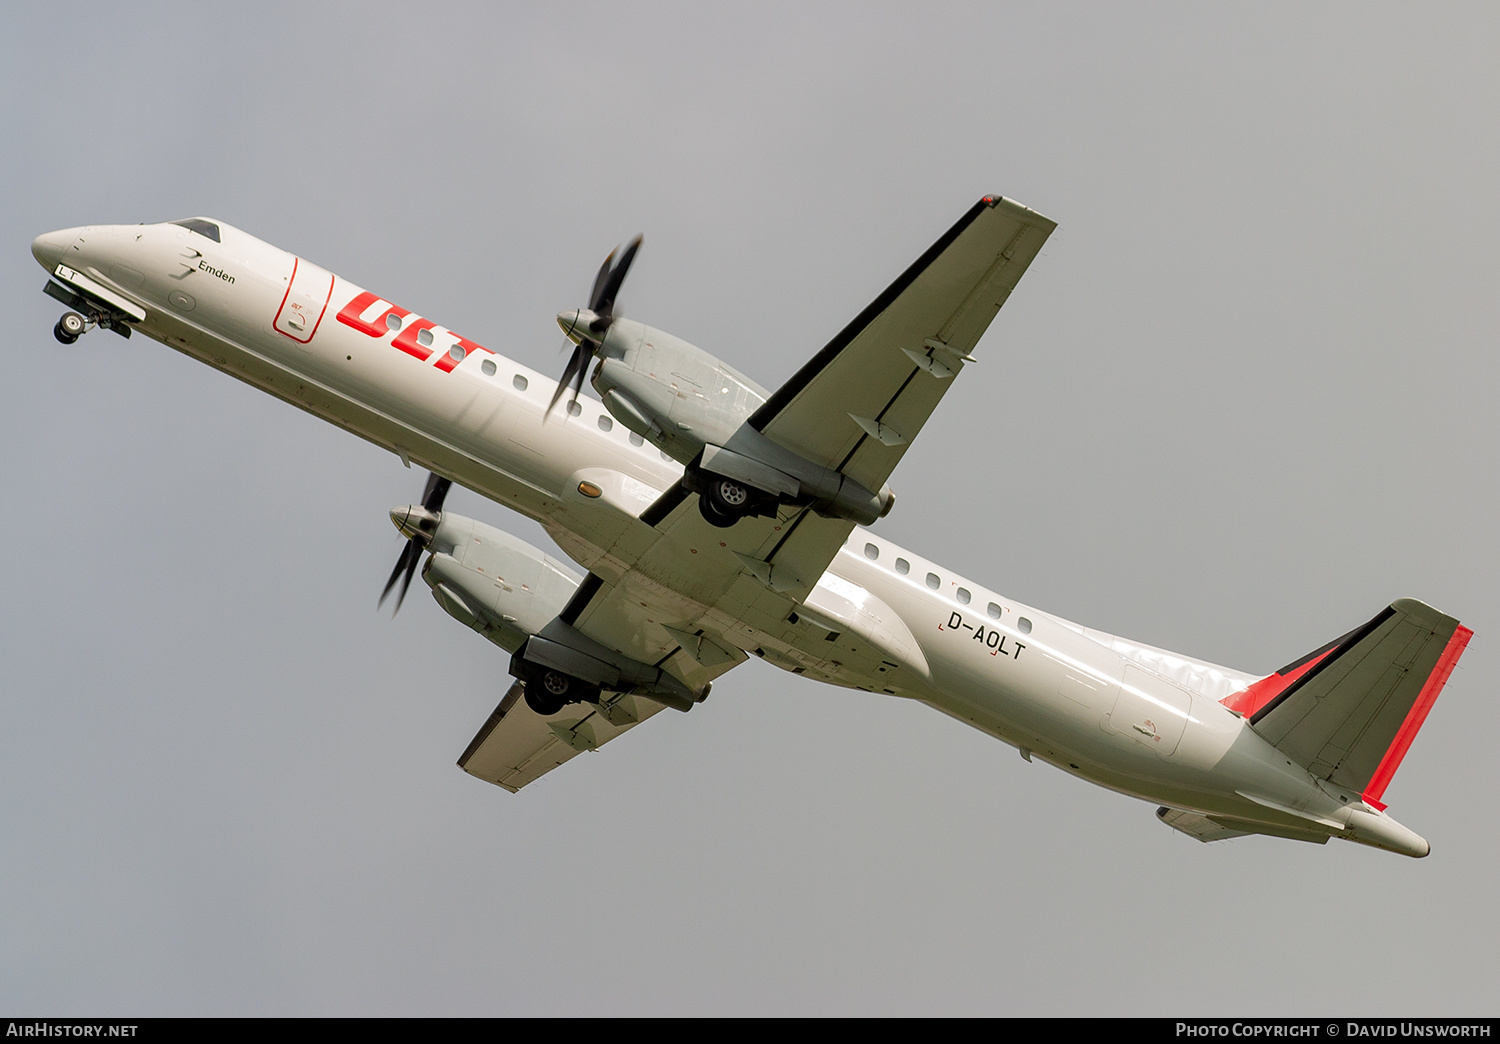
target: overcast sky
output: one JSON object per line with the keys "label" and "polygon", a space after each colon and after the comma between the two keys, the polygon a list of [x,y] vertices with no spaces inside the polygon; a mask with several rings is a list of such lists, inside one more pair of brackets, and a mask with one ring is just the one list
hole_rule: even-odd
{"label": "overcast sky", "polygon": [[[0,632],[0,1010],[20,1014],[1495,1014],[1497,956],[1496,585],[1500,18],[1493,4],[427,5],[7,5],[0,13],[0,291],[10,328],[0,410],[10,525]],[[726,676],[690,715],[669,714],[511,796],[453,765],[508,683],[505,655],[446,616],[418,585],[395,621],[374,604],[401,544],[385,513],[420,496],[424,475],[376,448],[151,341],[95,332],[64,348],[28,242],[50,228],[207,215],[226,220],[540,370],[562,371],[555,312],[581,305],[603,254],[638,231],[646,235],[619,309],[693,341],[775,388],[983,194],[1016,198],[1061,223],[892,480],[899,504],[877,531],[1019,600],[1149,643],[1265,674],[1410,595],[1460,618],[1478,633],[1386,795],[1392,814],[1433,843],[1420,862],[1361,847],[1249,838],[1205,847],[1156,823],[1151,806],[1078,781],[919,705],[820,686],[754,661]],[[538,526],[458,489],[448,505],[548,547]]]}

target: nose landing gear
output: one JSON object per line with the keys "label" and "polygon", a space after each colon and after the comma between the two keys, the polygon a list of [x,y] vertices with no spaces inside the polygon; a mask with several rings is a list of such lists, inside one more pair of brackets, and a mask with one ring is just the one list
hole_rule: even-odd
{"label": "nose landing gear", "polygon": [[77,312],[69,311],[62,316],[54,327],[54,336],[60,342],[66,344],[73,344],[88,327],[88,321]]}
{"label": "nose landing gear", "polygon": [[146,318],[145,312],[133,305],[134,311],[124,310],[119,304],[102,301],[86,296],[54,279],[50,279],[43,288],[44,293],[65,305],[70,310],[63,314],[54,327],[53,333],[58,341],[65,344],[72,344],[84,333],[94,328],[108,329],[128,339],[131,335],[130,322],[140,322]]}

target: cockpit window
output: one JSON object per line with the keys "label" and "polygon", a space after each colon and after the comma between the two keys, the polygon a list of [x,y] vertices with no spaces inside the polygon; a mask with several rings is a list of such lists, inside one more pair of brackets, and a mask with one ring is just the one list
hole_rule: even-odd
{"label": "cockpit window", "polygon": [[174,220],[170,223],[196,232],[217,243],[221,242],[219,226],[212,222],[197,218]]}

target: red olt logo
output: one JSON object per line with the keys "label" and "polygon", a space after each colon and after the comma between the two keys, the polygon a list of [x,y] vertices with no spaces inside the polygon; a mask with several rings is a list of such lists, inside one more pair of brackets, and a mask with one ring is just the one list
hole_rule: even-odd
{"label": "red olt logo", "polygon": [[[388,302],[369,292],[363,292],[350,301],[337,315],[338,321],[371,337],[384,337],[393,327],[391,322],[392,316],[399,323],[400,332],[392,342],[394,346],[422,361],[426,361],[434,354],[436,339],[429,335],[424,345],[420,336],[423,332],[438,329],[436,324]],[[470,352],[479,351],[494,354],[490,349],[464,338],[451,331],[446,332],[454,338],[461,352],[456,359],[453,350],[446,351],[435,363],[436,368],[450,373]],[[387,308],[370,320],[363,318],[363,314],[378,302],[388,304]]]}

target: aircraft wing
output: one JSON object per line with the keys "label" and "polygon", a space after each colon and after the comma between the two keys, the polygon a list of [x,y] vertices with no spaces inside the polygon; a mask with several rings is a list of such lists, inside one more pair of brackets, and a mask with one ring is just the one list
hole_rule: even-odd
{"label": "aircraft wing", "polygon": [[[561,526],[552,535],[579,555],[584,547],[604,549],[560,618],[584,636],[633,660],[661,668],[699,691],[754,652],[788,669],[839,684],[893,693],[915,680],[885,651],[855,633],[814,624],[797,613],[855,527],[853,522],[786,505],[774,517],[747,517],[725,530],[702,519],[695,496],[679,483],[638,514],[626,512],[571,541]],[[878,491],[951,383],[979,339],[1056,224],[1015,202],[993,195],[980,201],[752,416],[749,423],[778,443]],[[597,711],[572,705],[546,720],[509,695],[459,762],[468,772],[515,790],[584,750],[594,749],[662,706],[636,694],[619,702],[619,725],[609,720],[609,706]],[[608,489],[609,476],[584,471],[574,477]]]}
{"label": "aircraft wing", "polygon": [[[582,752],[592,751],[665,708],[663,704],[641,695],[607,692],[599,705],[572,703],[548,718],[534,713],[521,698],[521,687],[513,686],[459,759],[459,766],[474,775],[514,792]],[[584,636],[633,660],[665,668],[696,691],[746,658],[744,653],[657,623],[682,616],[683,599],[661,596],[639,571],[626,571],[608,585],[595,573],[586,578],[560,616]]]}
{"label": "aircraft wing", "polygon": [[1056,226],[1051,220],[1005,197],[987,196],[971,207],[955,225],[754,413],[749,423],[771,439],[809,459],[843,473],[875,492],[881,488],[966,361],[983,333]]}
{"label": "aircraft wing", "polygon": [[599,708],[584,704],[571,705],[549,720],[531,712],[521,700],[522,692],[519,684],[513,685],[460,758],[457,765],[472,774],[513,792],[582,752],[592,751],[662,709],[661,705],[620,694],[610,694]]}

